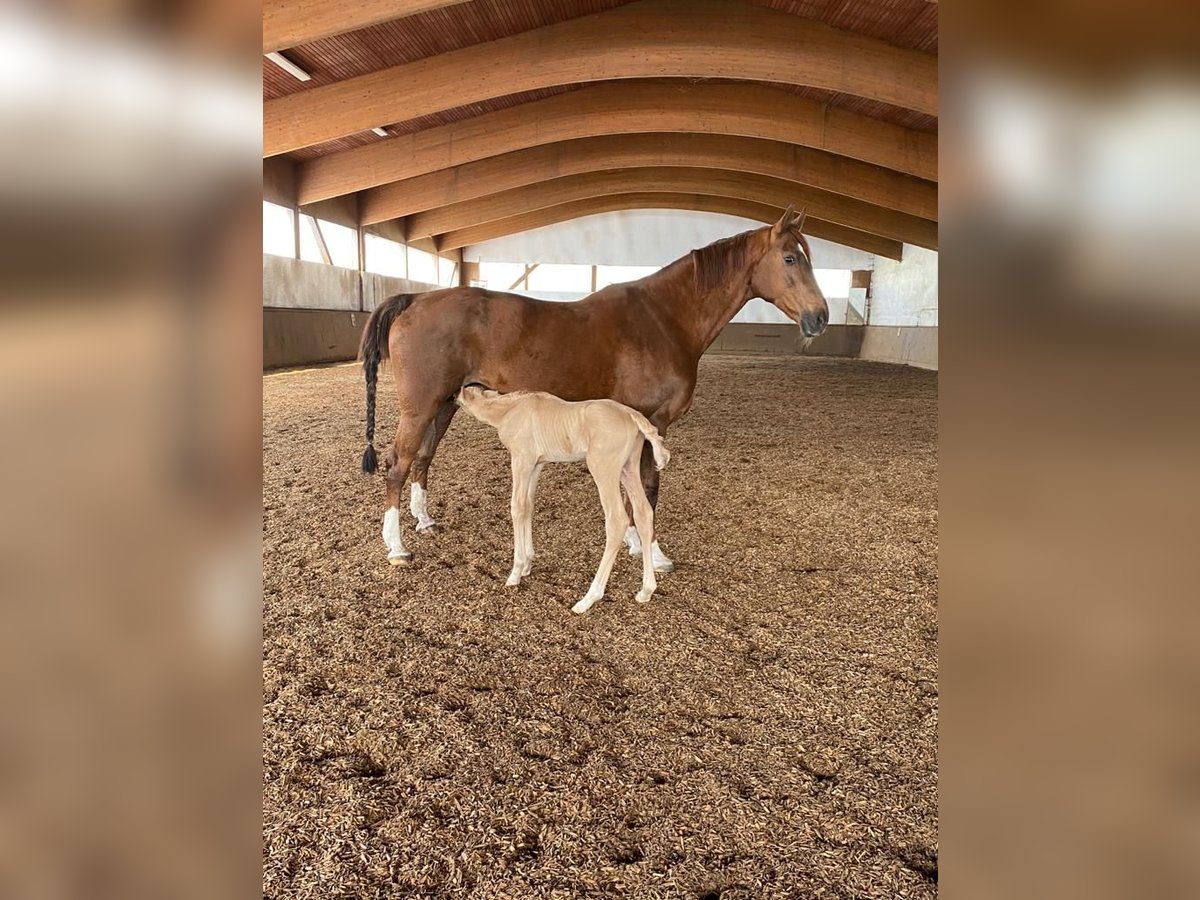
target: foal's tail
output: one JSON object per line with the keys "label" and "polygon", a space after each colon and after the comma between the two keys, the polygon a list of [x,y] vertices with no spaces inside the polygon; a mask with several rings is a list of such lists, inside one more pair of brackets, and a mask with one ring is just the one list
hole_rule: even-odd
{"label": "foal's tail", "polygon": [[645,438],[651,446],[657,469],[661,470],[665,468],[670,459],[670,454],[655,426],[641,414],[634,410],[630,409],[629,414]]}
{"label": "foal's tail", "polygon": [[362,459],[362,471],[369,474],[377,471],[377,457],[373,445],[376,411],[376,390],[378,370],[381,361],[389,356],[388,341],[391,328],[396,317],[409,307],[415,295],[398,294],[383,301],[372,312],[364,328],[361,340],[358,358],[362,361],[366,384],[366,447]]}

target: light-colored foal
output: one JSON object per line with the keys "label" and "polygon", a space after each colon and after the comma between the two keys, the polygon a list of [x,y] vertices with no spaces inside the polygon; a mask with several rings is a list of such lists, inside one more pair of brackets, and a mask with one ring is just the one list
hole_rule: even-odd
{"label": "light-colored foal", "polygon": [[[645,547],[654,541],[653,512],[645,493],[640,474],[640,461],[644,441],[649,440],[658,469],[665,467],[670,456],[655,427],[637,411],[610,400],[568,402],[545,392],[518,392],[503,394],[473,385],[462,388],[456,401],[477,419],[495,427],[511,458],[513,482],[511,504],[514,538],[514,562],[506,585],[513,586],[530,573],[533,558],[532,519],[537,482],[544,464],[551,462],[586,461],[595,482],[605,514],[606,542],[600,565],[586,594],[571,609],[581,615],[602,598],[628,522],[621,494],[622,485],[631,503],[636,529]],[[651,553],[643,554],[643,581],[636,602],[647,603],[657,587]]]}

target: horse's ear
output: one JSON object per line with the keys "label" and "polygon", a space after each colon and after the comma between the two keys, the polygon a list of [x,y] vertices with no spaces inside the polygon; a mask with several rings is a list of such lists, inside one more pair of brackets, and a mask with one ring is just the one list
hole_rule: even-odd
{"label": "horse's ear", "polygon": [[798,235],[802,232],[803,226],[806,219],[807,211],[806,206],[795,218],[789,225],[789,229],[794,233]]}
{"label": "horse's ear", "polygon": [[789,204],[779,221],[772,227],[772,237],[778,237],[785,233],[789,228],[794,214],[794,204]]}

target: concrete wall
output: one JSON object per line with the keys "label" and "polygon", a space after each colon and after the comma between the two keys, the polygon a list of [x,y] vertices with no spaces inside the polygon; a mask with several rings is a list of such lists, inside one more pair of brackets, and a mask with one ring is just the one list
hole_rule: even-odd
{"label": "concrete wall", "polygon": [[[367,315],[384,297],[403,292],[417,293],[435,289],[434,285],[279,257],[264,255],[263,366],[269,368],[354,360]],[[724,328],[709,352],[787,354],[860,358],[938,369],[937,327],[831,325],[824,334],[804,347],[799,328],[793,324],[735,322]],[[936,253],[931,271],[928,260],[916,260],[910,271],[889,273],[889,278],[914,278],[919,270],[927,280],[931,273],[936,297]]]}
{"label": "concrete wall", "polygon": [[871,282],[869,311],[867,325],[917,326],[936,326],[938,322],[938,252],[905,244],[902,251],[903,258],[900,262],[876,256]]}
{"label": "concrete wall", "polygon": [[318,263],[265,254],[263,258],[263,305],[272,308],[371,311],[388,296],[403,292],[418,293],[437,289],[436,285]]}
{"label": "concrete wall", "polygon": [[327,309],[358,310],[362,309],[362,291],[358,272],[350,269],[265,254],[263,258],[263,306],[294,309]]}
{"label": "concrete wall", "polygon": [[436,289],[434,285],[317,263],[263,254],[263,367],[274,368],[350,360],[355,359],[362,330],[369,313],[386,297],[399,293],[418,293]]}
{"label": "concrete wall", "polygon": [[356,357],[359,341],[369,313],[339,310],[320,310],[263,308],[263,368],[267,369],[351,360]]}
{"label": "concrete wall", "polygon": [[863,335],[862,326],[832,325],[821,335],[805,346],[799,327],[794,324],[752,323],[736,323],[727,324],[707,353],[741,353],[819,356],[853,358],[858,357]]}
{"label": "concrete wall", "polygon": [[865,326],[858,357],[869,360],[907,365],[934,370],[938,370],[938,329],[935,325],[930,327],[910,326]]}

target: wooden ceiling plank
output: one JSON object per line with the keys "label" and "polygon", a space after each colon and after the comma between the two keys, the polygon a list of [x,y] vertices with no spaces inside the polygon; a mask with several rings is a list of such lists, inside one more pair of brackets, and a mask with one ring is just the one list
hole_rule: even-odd
{"label": "wooden ceiling plank", "polygon": [[412,215],[407,221],[410,236],[427,236],[449,232],[543,208],[613,194],[664,192],[725,196],[769,205],[805,207],[814,217],[866,232],[936,250],[938,241],[938,223],[782,179],[722,169],[675,167],[650,167],[601,171],[563,177]]}
{"label": "wooden ceiling plank", "polygon": [[395,122],[518,92],[582,82],[637,78],[730,78],[801,85],[868,98],[931,115],[938,115],[937,58],[788,14],[742,3],[674,0],[643,0],[605,12],[570,20],[274,99],[264,104],[264,156],[272,156]]}
{"label": "wooden ceiling plank", "polygon": [[714,134],[649,133],[633,135],[608,135],[528,148],[378,187],[361,193],[364,222],[384,221],[563,176],[614,169],[669,165],[732,170],[786,179],[935,221],[938,215],[937,184],[823,151],[775,141]]}
{"label": "wooden ceiling plank", "polygon": [[309,160],[298,167],[300,202],[306,203],[415,177],[521,149],[585,137],[660,132],[723,134],[777,141],[813,148],[935,182],[938,176],[938,136],[916,131],[820,104],[779,89],[747,83],[714,83],[686,84],[638,81],[601,84]]}
{"label": "wooden ceiling plank", "polygon": [[467,0],[357,0],[353,4],[338,0],[263,0],[263,53],[277,51],[412,15],[462,3]]}
{"label": "wooden ceiling plank", "polygon": [[[767,223],[776,222],[783,211],[782,207],[719,196],[670,192],[647,192],[603,196],[541,209],[517,216],[439,235],[439,242],[444,249],[460,248],[495,238],[598,213],[631,209],[678,209],[727,214]],[[824,221],[809,215],[805,224],[804,233],[899,261],[903,243]]]}

